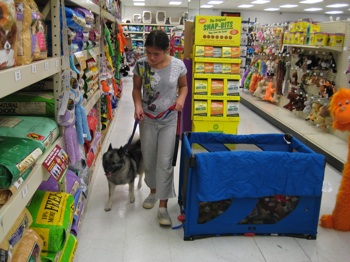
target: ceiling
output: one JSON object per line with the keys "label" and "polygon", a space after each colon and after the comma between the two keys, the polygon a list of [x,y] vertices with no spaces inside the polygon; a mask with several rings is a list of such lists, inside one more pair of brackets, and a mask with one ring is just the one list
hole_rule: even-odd
{"label": "ceiling", "polygon": [[[212,9],[232,11],[263,11],[267,8],[279,8],[278,12],[311,12],[303,9],[314,8],[322,8],[322,10],[316,11],[310,13],[324,14],[328,11],[342,11],[342,14],[334,14],[334,16],[350,16],[350,7],[349,0],[325,0],[319,3],[311,4],[302,4],[303,0],[272,0],[268,3],[262,4],[253,4],[253,7],[249,8],[241,8],[237,6],[247,4],[252,4],[253,0],[221,0],[224,2],[221,4],[217,4],[210,8]],[[173,8],[180,7],[185,8],[189,6],[193,7],[190,9],[198,9],[198,6],[205,4],[213,0],[191,0],[188,2],[190,0],[144,0],[145,7],[168,7]],[[134,0],[122,0],[122,4],[125,6],[134,6]],[[325,7],[332,4],[349,4],[345,7],[333,8]],[[292,8],[281,8],[280,6],[284,4],[294,4],[299,6]],[[169,5],[169,1],[178,1],[183,3],[180,5]],[[143,0],[137,0],[138,2]]]}

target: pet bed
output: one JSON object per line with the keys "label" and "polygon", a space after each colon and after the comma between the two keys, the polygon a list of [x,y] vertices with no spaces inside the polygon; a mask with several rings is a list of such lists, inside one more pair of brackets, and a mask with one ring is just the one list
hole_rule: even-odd
{"label": "pet bed", "polygon": [[8,188],[18,179],[30,168],[34,165],[34,164],[43,153],[44,149],[43,145],[33,140],[26,138],[22,138],[8,137],[0,136],[0,189]]}
{"label": "pet bed", "polygon": [[50,118],[30,116],[0,116],[0,136],[14,137],[23,138],[28,138],[41,144],[47,149],[57,138],[59,134],[59,130],[56,121]]}
{"label": "pet bed", "polygon": [[[285,134],[230,135],[211,133],[189,133],[184,133],[182,141],[178,199],[181,211],[185,216],[184,225],[184,239],[188,240],[215,235],[239,235],[250,234],[298,236],[312,239],[316,238],[322,191],[325,163],[325,157],[314,152],[295,138]],[[222,144],[230,144],[230,148],[236,148],[231,151],[225,151],[224,147],[209,146],[209,148],[219,148],[216,152],[201,151],[201,144],[209,145]]]}
{"label": "pet bed", "polygon": [[36,91],[31,92],[17,92],[9,95],[0,99],[0,115],[23,115],[42,116],[55,117],[55,102],[53,92],[49,91],[48,92]]}

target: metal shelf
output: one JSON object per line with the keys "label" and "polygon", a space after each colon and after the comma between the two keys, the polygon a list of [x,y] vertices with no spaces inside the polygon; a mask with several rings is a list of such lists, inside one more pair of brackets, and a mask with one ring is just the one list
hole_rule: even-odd
{"label": "metal shelf", "polygon": [[34,83],[44,79],[53,75],[61,71],[61,63],[60,58],[56,58],[49,58],[44,60],[36,61],[28,65],[19,66],[0,71],[0,76],[1,82],[6,84],[2,85],[1,89],[0,98],[4,97],[10,94],[20,90]]}
{"label": "metal shelf", "polygon": [[290,44],[286,44],[282,45],[282,51],[284,48],[285,47],[293,47],[302,48],[318,50],[330,51],[337,52],[341,52],[343,51],[343,47],[339,47],[325,46],[319,46],[303,45]]}
{"label": "metal shelf", "polygon": [[43,162],[56,145],[63,146],[63,141],[62,137],[59,137],[54,144],[50,146],[35,164],[30,174],[20,187],[11,197],[0,210],[0,242],[2,241],[15,222],[17,218],[30,200],[43,180],[47,180],[50,174],[47,171],[42,165]]}

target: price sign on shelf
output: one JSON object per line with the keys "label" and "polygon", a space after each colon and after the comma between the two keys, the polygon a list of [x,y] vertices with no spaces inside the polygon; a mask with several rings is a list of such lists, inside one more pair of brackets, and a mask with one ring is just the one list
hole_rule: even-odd
{"label": "price sign on shelf", "polygon": [[68,154],[59,146],[57,144],[55,147],[49,154],[43,163],[44,168],[50,173],[50,175],[54,177],[56,181],[60,181],[63,176],[68,168],[69,162]]}

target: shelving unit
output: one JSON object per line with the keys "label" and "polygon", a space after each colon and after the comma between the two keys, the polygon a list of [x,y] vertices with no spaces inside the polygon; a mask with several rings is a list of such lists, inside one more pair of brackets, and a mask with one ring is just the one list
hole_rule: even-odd
{"label": "shelving unit", "polygon": [[[222,18],[214,16],[197,16],[195,24],[195,39],[193,48],[192,85],[192,131],[197,132],[220,132],[232,134],[236,134],[239,122],[239,104],[240,98],[239,91],[240,69],[241,60],[240,55],[240,33],[238,33],[241,29],[241,18]],[[230,28],[222,28],[222,31],[204,29],[204,25],[209,29],[211,24],[219,23],[215,20],[220,20],[223,24],[230,25]],[[234,35],[230,34],[236,30],[237,34]]]}
{"label": "shelving unit", "polygon": [[171,32],[171,28],[176,26],[177,25],[163,24],[156,24],[136,23],[122,23],[122,25],[124,29],[124,34],[131,35],[131,38],[133,47],[137,47],[142,48],[144,47],[144,43],[148,33],[154,29],[164,29],[170,37]]}
{"label": "shelving unit", "polygon": [[[282,107],[289,102],[286,95],[282,96],[277,104],[272,104],[253,96],[244,90],[241,93],[241,103],[252,109],[255,112],[263,117],[283,131],[292,133],[294,135],[307,145],[316,151],[325,155],[328,162],[341,172],[346,161],[347,149],[348,151],[347,140],[350,133],[331,130],[326,131],[316,126],[305,120],[305,113],[301,112],[290,111]],[[345,73],[349,65],[350,49],[349,51],[350,41],[350,23],[347,21],[336,21],[334,22],[323,22],[319,24],[321,32],[334,33],[343,33],[345,36],[343,47],[305,45],[291,44],[283,44],[280,51],[286,51],[291,53],[294,49],[306,55],[312,54],[321,55],[325,55],[331,52],[335,58],[336,64],[336,73],[331,72],[331,69],[324,71],[320,70],[315,73],[323,75],[328,74],[335,83],[336,88],[342,87],[349,88],[349,83],[350,75]],[[318,100],[319,91],[319,87],[310,85],[307,88],[308,97],[313,96]],[[292,77],[293,72],[298,71],[299,76],[307,72],[300,68],[296,68],[295,63],[296,58],[292,58],[291,63],[292,67],[291,74]]]}
{"label": "shelving unit", "polygon": [[[63,57],[61,57],[61,44],[60,11],[60,0],[50,0],[42,10],[44,15],[51,14],[49,19],[52,24],[52,57],[42,60],[34,62],[28,65],[19,66],[0,71],[0,77],[3,84],[1,88],[0,98],[23,89],[28,86],[39,81],[51,77],[53,81],[54,92],[57,110],[59,98],[62,91],[62,83]],[[57,144],[63,149],[63,137],[59,137],[54,144],[50,146],[34,165],[29,176],[20,186],[16,191],[0,210],[0,242],[2,241],[21,212],[25,207],[43,180],[47,180],[49,174],[42,165],[43,161]],[[113,23],[120,22],[118,19],[92,2],[83,0],[72,0],[64,2],[68,6],[78,6],[90,10],[98,17],[102,16],[103,20]],[[95,106],[99,107],[100,100],[102,93],[98,89],[84,105],[87,114]],[[82,54],[87,60],[93,56],[99,57],[103,49],[102,45],[93,48],[92,54],[89,50],[82,51]],[[101,149],[104,145],[102,140],[98,146],[99,150],[95,157],[95,161],[91,167],[92,173],[90,177],[92,182],[95,175],[95,163],[102,158]],[[114,121],[108,126],[113,127]],[[93,184],[89,184],[90,189]]]}

